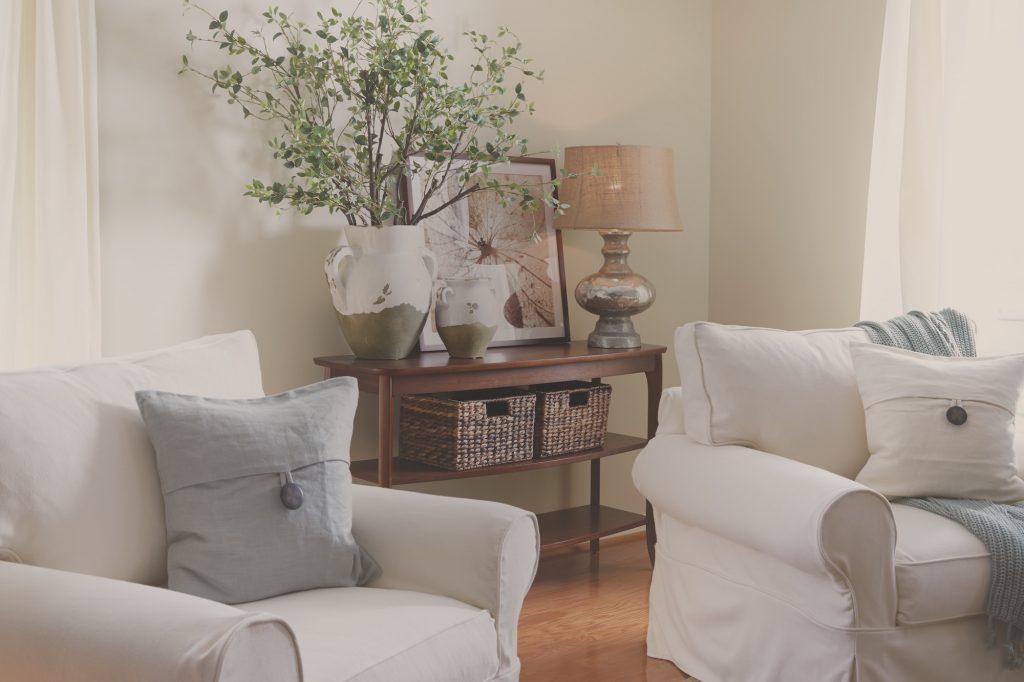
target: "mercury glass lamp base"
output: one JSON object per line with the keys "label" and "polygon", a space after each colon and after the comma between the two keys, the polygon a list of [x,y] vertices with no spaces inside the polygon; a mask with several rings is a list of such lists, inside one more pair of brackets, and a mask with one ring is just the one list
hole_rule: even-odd
{"label": "mercury glass lamp base", "polygon": [[635,330],[631,317],[627,316],[610,316],[602,315],[598,320],[593,331],[588,336],[588,346],[596,348],[615,349],[622,349],[637,348],[641,346],[641,338]]}
{"label": "mercury glass lamp base", "polygon": [[575,298],[581,307],[599,317],[594,330],[588,337],[588,346],[598,348],[617,349],[641,347],[641,339],[635,330],[631,317],[649,308],[655,300],[655,290],[649,280],[630,269],[627,261],[629,253],[628,240],[630,232],[613,230],[599,232],[605,241],[602,251],[605,260],[601,269],[581,281],[576,287]]}

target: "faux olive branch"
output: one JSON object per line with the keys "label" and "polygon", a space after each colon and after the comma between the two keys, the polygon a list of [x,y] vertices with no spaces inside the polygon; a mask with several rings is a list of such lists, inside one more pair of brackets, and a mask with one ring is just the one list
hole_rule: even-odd
{"label": "faux olive branch", "polygon": [[[267,204],[289,206],[306,213],[320,207],[344,214],[350,223],[420,222],[477,191],[494,191],[504,202],[513,196],[524,206],[536,205],[537,198],[521,187],[486,181],[489,166],[508,161],[513,151],[528,156],[527,141],[509,130],[516,116],[534,111],[524,92],[522,81],[507,83],[508,74],[539,81],[544,75],[529,68],[530,61],[520,56],[521,42],[508,28],[500,28],[495,38],[473,31],[466,33],[476,54],[469,79],[461,84],[450,83],[447,70],[453,59],[435,32],[425,26],[429,19],[424,0],[368,0],[348,15],[336,9],[317,13],[317,22],[308,26],[273,6],[264,13],[265,25],[253,31],[251,40],[230,27],[227,11],[215,14],[189,0],[185,9],[197,10],[209,20],[206,37],[187,32],[189,45],[213,45],[226,52],[230,60],[248,58],[248,66],[208,70],[194,66],[185,54],[181,71],[201,76],[242,110],[243,116],[280,123],[282,133],[268,141],[274,155],[292,174],[287,182],[266,183],[253,179],[245,193]],[[406,176],[425,174],[424,195],[417,206],[406,206],[398,189]],[[457,191],[438,205],[432,205],[439,189],[455,177]],[[566,207],[552,197],[557,180],[546,185],[543,201],[560,213]],[[363,4],[374,11],[364,14]]]}

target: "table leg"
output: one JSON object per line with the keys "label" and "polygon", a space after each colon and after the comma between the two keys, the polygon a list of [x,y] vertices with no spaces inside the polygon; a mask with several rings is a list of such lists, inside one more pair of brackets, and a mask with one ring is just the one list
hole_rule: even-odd
{"label": "table leg", "polygon": [[[590,499],[591,515],[596,519],[599,513],[601,489],[601,459],[592,459],[590,463]],[[590,541],[590,552],[595,555],[599,550],[600,544],[600,540],[596,538]]]}
{"label": "table leg", "polygon": [[394,398],[392,392],[392,378],[387,376],[379,377],[378,392],[378,486],[390,488],[392,484],[392,469],[394,449]]}
{"label": "table leg", "polygon": [[[648,391],[647,400],[648,405],[647,438],[653,438],[657,430],[658,420],[658,410],[662,389],[662,357],[658,354],[655,359],[655,368],[645,373]],[[655,562],[656,530],[652,506],[648,500],[646,504],[646,539],[649,559],[653,567]]]}

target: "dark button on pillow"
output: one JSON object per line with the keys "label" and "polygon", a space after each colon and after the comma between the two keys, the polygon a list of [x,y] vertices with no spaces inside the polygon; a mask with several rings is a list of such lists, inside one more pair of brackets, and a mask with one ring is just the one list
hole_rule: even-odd
{"label": "dark button on pillow", "polygon": [[304,494],[302,488],[293,482],[287,482],[281,487],[280,496],[283,505],[290,510],[296,510],[302,507],[304,499]]}
{"label": "dark button on pillow", "polygon": [[965,409],[959,405],[953,405],[946,410],[946,419],[952,424],[958,426],[963,425],[968,420],[968,415]]}

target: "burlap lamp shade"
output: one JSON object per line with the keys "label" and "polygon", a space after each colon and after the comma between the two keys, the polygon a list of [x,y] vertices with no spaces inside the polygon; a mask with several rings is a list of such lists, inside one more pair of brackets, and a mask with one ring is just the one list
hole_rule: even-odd
{"label": "burlap lamp shade", "polygon": [[576,174],[576,178],[565,178],[559,188],[560,200],[571,206],[556,220],[558,229],[625,230],[630,232],[647,231],[681,231],[682,224],[676,198],[673,154],[670,148],[610,145],[604,146],[570,147],[565,150],[564,171]]}

